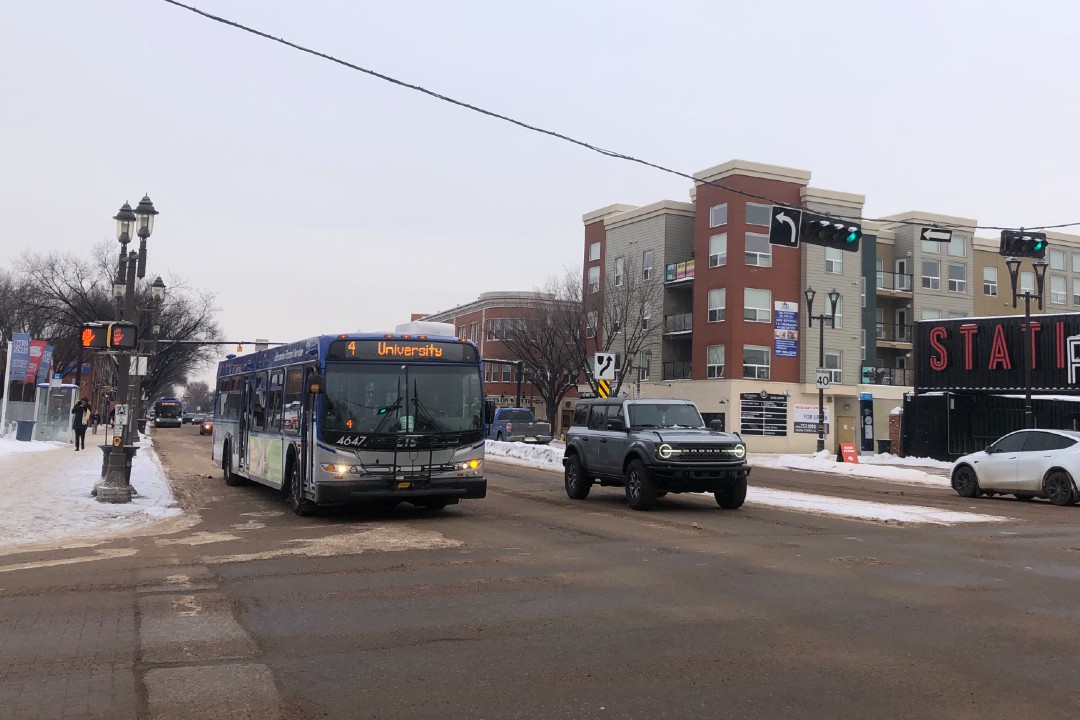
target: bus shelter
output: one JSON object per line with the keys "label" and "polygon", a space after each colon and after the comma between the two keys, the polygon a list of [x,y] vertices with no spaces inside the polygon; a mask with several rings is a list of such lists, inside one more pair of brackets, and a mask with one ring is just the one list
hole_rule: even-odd
{"label": "bus shelter", "polygon": [[77,401],[80,390],[79,386],[74,384],[51,385],[47,383],[38,383],[37,388],[35,414],[35,423],[32,434],[32,439],[40,441],[51,441],[68,442],[71,438],[72,415],[71,411]]}

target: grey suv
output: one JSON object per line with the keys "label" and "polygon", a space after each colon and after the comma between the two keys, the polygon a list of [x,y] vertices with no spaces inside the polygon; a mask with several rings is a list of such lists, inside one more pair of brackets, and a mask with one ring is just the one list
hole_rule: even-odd
{"label": "grey suv", "polygon": [[713,430],[706,427],[696,406],[691,401],[662,399],[589,399],[578,402],[567,437],[563,462],[566,494],[572,499],[586,499],[593,485],[624,487],[629,506],[636,510],[649,510],[658,498],[668,493],[711,492],[722,509],[738,509],[745,500],[749,467],[746,462],[746,446],[737,435]]}

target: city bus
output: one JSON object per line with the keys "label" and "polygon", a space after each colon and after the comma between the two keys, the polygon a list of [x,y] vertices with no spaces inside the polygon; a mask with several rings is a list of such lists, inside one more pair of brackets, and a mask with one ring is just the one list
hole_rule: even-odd
{"label": "city bus", "polygon": [[324,335],[224,360],[218,366],[215,391],[212,457],[220,466],[227,485],[234,486],[250,481],[276,488],[299,515],[309,515],[321,506],[369,502],[383,506],[406,502],[435,511],[466,498],[485,498],[482,361],[475,343],[455,337],[453,324],[415,322],[398,326],[393,333]]}
{"label": "city bus", "polygon": [[179,398],[171,397],[164,397],[155,401],[153,406],[154,414],[153,423],[155,428],[164,427],[181,427],[182,421],[182,403]]}

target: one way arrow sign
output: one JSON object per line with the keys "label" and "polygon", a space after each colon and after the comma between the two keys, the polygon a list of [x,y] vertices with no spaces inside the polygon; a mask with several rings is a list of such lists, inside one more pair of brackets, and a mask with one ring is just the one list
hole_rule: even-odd
{"label": "one way arrow sign", "polygon": [[799,229],[801,225],[802,211],[781,206],[773,206],[769,238],[769,244],[795,248],[799,248]]}
{"label": "one way arrow sign", "polygon": [[952,230],[924,227],[921,233],[921,239],[925,241],[951,242],[952,234]]}

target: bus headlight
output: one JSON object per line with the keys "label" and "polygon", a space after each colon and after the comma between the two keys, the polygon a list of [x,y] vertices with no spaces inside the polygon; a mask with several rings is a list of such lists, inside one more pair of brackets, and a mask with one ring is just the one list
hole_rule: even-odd
{"label": "bus headlight", "polygon": [[482,459],[470,459],[472,460],[463,461],[455,464],[455,469],[460,477],[462,475],[470,476],[475,475],[482,467]]}
{"label": "bus headlight", "polygon": [[333,475],[338,478],[341,478],[348,474],[357,474],[361,471],[359,466],[340,463],[324,463],[319,466],[326,472]]}

